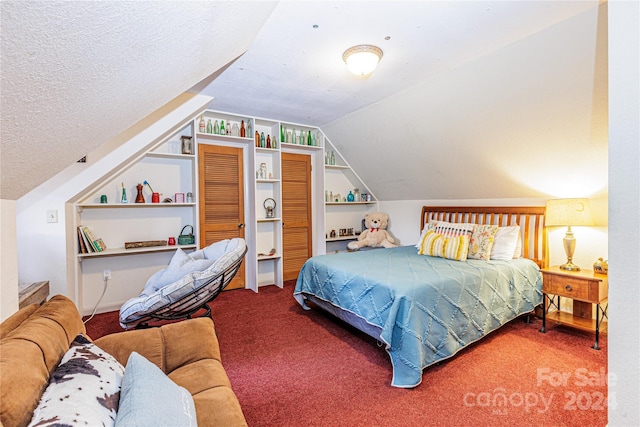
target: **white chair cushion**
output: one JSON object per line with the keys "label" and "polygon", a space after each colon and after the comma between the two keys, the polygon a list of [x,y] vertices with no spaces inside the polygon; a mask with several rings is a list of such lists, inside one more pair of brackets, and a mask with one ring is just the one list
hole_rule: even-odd
{"label": "white chair cushion", "polygon": [[[177,250],[168,267],[153,275],[149,280],[140,296],[130,299],[124,303],[120,310],[120,323],[123,328],[127,328],[127,324],[134,322],[164,306],[180,302],[181,298],[202,287],[212,278],[226,269],[242,256],[246,247],[245,241],[239,237],[216,242],[208,247],[194,253],[196,258],[185,253],[181,249]],[[172,278],[180,276],[177,280],[165,284],[164,275]],[[207,266],[200,271],[196,268]],[[156,290],[153,286],[160,286]]]}

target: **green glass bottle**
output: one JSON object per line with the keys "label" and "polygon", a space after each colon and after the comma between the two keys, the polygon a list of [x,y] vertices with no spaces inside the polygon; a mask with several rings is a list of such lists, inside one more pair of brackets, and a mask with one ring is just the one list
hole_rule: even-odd
{"label": "green glass bottle", "polygon": [[285,142],[284,129],[283,125],[281,123],[280,128],[280,142]]}
{"label": "green glass bottle", "polygon": [[215,121],[213,129],[213,133],[216,134],[220,134],[220,126],[217,119]]}
{"label": "green glass bottle", "polygon": [[221,120],[220,128],[219,133],[219,134],[224,135],[226,135],[225,125],[224,120]]}

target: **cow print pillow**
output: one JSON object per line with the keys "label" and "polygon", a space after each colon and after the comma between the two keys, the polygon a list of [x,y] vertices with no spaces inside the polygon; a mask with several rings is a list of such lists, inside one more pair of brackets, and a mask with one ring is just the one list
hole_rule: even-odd
{"label": "cow print pillow", "polygon": [[51,375],[49,384],[45,390],[31,420],[30,426],[113,426],[116,417],[124,368],[117,360],[91,342],[82,335],[78,335]]}

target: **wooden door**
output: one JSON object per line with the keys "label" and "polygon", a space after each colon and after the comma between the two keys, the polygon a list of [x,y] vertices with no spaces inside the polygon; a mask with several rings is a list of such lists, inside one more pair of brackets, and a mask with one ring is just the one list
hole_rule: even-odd
{"label": "wooden door", "polygon": [[311,157],[306,155],[282,153],[282,209],[283,231],[283,281],[296,279],[303,264],[312,254],[312,228],[311,205]]}
{"label": "wooden door", "polygon": [[[204,247],[221,240],[239,237],[244,239],[243,149],[238,148],[199,144],[198,148],[199,182],[199,214],[200,246]],[[233,280],[226,289],[245,288],[245,272],[244,262]]]}

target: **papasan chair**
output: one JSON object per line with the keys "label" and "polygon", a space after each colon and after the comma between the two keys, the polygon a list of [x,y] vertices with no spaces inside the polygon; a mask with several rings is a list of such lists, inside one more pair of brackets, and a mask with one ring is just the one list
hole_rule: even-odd
{"label": "papasan chair", "polygon": [[149,278],[141,294],[137,297],[130,299],[123,304],[120,310],[119,323],[125,329],[150,327],[152,322],[191,318],[197,311],[204,310],[202,317],[207,316],[211,318],[211,310],[208,305],[231,281],[239,269],[247,250],[244,239],[234,238],[220,241],[192,253],[187,253],[178,247],[168,266],[154,274]]}

